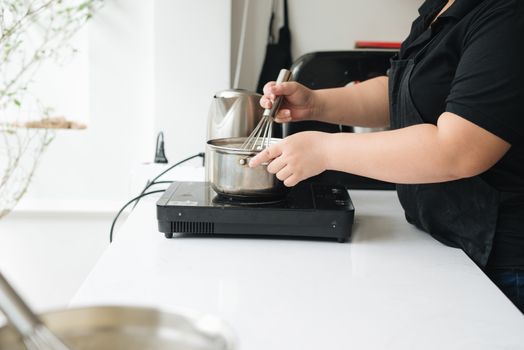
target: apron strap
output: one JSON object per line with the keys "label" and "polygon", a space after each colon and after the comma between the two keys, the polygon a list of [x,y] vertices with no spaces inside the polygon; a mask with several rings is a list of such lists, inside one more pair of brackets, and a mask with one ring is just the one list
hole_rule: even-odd
{"label": "apron strap", "polygon": [[284,0],[284,27],[288,28],[288,5],[287,0]]}
{"label": "apron strap", "polygon": [[272,10],[269,23],[268,34],[268,44],[274,44],[275,42],[275,38],[273,34],[273,24],[275,15],[276,3],[279,0],[272,0]]}
{"label": "apron strap", "polygon": [[[268,44],[276,44],[275,37],[273,34],[273,26],[275,18],[275,13],[277,12],[279,0],[272,0],[272,10],[269,23],[268,34]],[[283,5],[284,23],[282,28],[289,29],[288,6],[287,0],[283,0]]]}

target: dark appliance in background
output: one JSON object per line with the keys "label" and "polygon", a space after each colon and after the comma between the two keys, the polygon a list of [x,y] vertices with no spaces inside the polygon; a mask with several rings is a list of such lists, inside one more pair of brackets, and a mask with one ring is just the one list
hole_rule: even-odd
{"label": "dark appliance in background", "polygon": [[[351,50],[349,51],[314,52],[302,56],[294,62],[291,68],[294,80],[312,89],[318,89],[342,87],[352,82],[364,81],[378,76],[385,75],[390,65],[390,58],[398,51],[394,50]],[[345,186],[350,189],[370,189],[391,190],[395,189],[394,184],[336,171],[327,171],[307,181],[311,182]],[[334,133],[339,132],[355,132],[354,128],[314,121],[304,121],[275,126],[274,133],[284,137],[298,132],[311,130]],[[351,158],[351,150],[348,150],[347,156]]]}

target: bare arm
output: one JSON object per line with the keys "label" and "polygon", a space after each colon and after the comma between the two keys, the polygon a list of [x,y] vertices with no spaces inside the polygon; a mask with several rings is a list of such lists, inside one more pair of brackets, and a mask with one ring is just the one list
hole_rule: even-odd
{"label": "bare arm", "polygon": [[307,178],[318,174],[325,170],[337,170],[396,183],[431,183],[448,181],[475,176],[487,170],[500,160],[510,147],[506,141],[455,114],[446,112],[441,115],[437,125],[421,124],[390,131],[360,134],[346,133],[331,134],[316,132],[305,132],[292,135],[262,152],[251,160],[250,166],[255,166],[263,162],[272,160],[267,170],[275,174],[289,187]]}
{"label": "bare arm", "polygon": [[371,134],[355,134],[345,140],[342,134],[331,137],[328,146],[329,152],[326,168],[345,171],[396,183],[429,183],[449,181],[478,175],[491,167],[506,153],[510,146],[507,142],[470,122],[451,113],[444,113],[439,119],[437,126],[429,124],[421,124],[397,130]]}
{"label": "bare arm", "polygon": [[313,119],[336,124],[367,127],[385,127],[389,126],[389,107],[388,84],[388,77],[383,76],[345,87],[339,88],[320,90],[315,91],[318,107]]}
{"label": "bare arm", "polygon": [[264,88],[264,94],[259,103],[265,108],[270,108],[277,96],[284,96],[284,100],[275,120],[282,123],[305,120],[315,120],[344,125],[371,127],[384,127],[389,125],[388,78],[384,76],[371,79],[362,83],[340,88],[312,90],[296,82],[287,82],[277,85],[273,82],[269,82]]}

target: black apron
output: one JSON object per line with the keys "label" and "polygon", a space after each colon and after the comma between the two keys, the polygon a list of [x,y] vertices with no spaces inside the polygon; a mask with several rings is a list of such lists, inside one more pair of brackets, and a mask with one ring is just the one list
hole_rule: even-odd
{"label": "black apron", "polygon": [[273,0],[274,5],[270,19],[269,26],[268,42],[266,48],[266,53],[256,90],[258,93],[263,94],[263,88],[266,83],[270,81],[276,80],[281,69],[288,69],[292,66],[291,45],[291,36],[289,27],[288,12],[288,7],[287,0],[283,1],[284,24],[279,30],[279,35],[278,40],[276,43],[273,34],[273,25],[276,9],[276,5],[280,2],[277,0]]}
{"label": "black apron", "polygon": [[[486,265],[492,248],[497,225],[497,220],[501,195],[497,190],[488,184],[479,176],[442,183],[397,185],[397,193],[408,222],[429,233],[435,238],[446,245],[463,249],[473,261],[482,267]],[[409,81],[415,64],[427,47],[419,52],[415,58],[400,60],[392,58],[389,73],[389,88],[391,127],[396,129],[424,123],[411,98]]]}

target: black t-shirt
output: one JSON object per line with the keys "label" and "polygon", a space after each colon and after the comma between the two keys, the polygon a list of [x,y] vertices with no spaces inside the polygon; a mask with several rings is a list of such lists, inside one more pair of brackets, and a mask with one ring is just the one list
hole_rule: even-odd
{"label": "black t-shirt", "polygon": [[488,266],[492,268],[513,268],[524,269],[524,46],[521,41],[524,36],[524,0],[458,0],[432,24],[430,24],[448,1],[442,0],[426,0],[419,10],[420,16],[413,23],[411,32],[403,44],[400,53],[400,58],[411,58],[419,55],[410,80],[410,91],[415,105],[425,122],[435,124],[439,116],[445,111],[454,113],[498,136],[511,144],[511,148],[499,162],[481,176],[484,180],[502,193],[502,197],[493,249]]}

